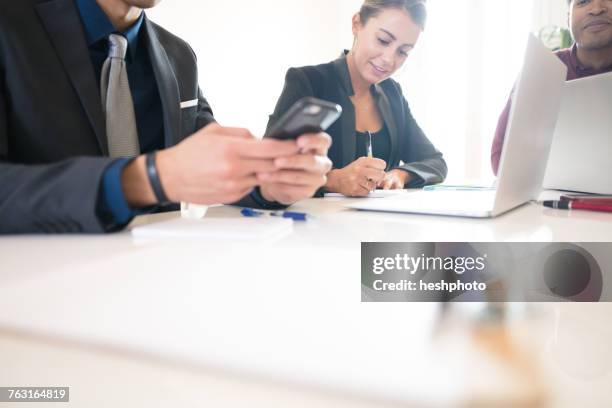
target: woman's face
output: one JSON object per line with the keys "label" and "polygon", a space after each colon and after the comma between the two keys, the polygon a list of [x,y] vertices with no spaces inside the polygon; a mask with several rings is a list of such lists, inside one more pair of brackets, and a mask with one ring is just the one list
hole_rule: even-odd
{"label": "woman's face", "polygon": [[371,84],[378,83],[390,77],[402,66],[410,52],[414,47],[422,31],[420,27],[415,23],[407,12],[401,9],[391,8],[382,11],[377,15],[368,19],[365,25],[360,22],[359,13],[353,17],[353,33],[356,39],[352,52],[356,68],[363,80]]}

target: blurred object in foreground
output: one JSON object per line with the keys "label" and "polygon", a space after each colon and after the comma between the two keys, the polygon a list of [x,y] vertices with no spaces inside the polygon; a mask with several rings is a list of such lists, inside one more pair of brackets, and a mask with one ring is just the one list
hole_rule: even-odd
{"label": "blurred object in foreground", "polygon": [[538,34],[539,39],[543,42],[546,47],[553,51],[557,51],[563,49],[569,48],[573,45],[573,40],[569,29],[556,26],[548,26],[541,29]]}

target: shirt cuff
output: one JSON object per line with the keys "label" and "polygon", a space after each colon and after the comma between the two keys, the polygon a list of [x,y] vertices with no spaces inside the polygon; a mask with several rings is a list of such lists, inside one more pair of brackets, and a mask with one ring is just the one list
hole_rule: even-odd
{"label": "shirt cuff", "polygon": [[117,230],[128,224],[135,216],[136,212],[130,208],[125,197],[122,189],[121,180],[122,171],[132,160],[125,158],[114,161],[105,171],[103,175],[100,192],[98,200],[98,216],[107,230]]}

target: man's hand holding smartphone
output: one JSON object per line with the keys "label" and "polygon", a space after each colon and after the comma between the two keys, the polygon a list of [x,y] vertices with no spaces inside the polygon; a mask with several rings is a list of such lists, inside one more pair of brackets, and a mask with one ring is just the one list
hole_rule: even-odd
{"label": "man's hand holding smartphone", "polygon": [[295,140],[299,149],[299,153],[288,157],[282,157],[275,160],[276,171],[259,173],[258,178],[261,183],[260,190],[263,197],[267,200],[289,205],[303,199],[312,197],[318,189],[326,184],[327,180],[326,174],[331,170],[332,164],[327,155],[332,141],[330,136],[323,132],[340,117],[342,110],[339,105],[314,98],[306,97],[296,102],[271,128],[266,137],[281,140]]}
{"label": "man's hand holding smartphone", "polygon": [[328,150],[331,145],[331,138],[327,133],[321,133],[301,135],[296,141],[299,148],[299,153],[294,155],[275,159],[274,164],[278,170],[271,172],[258,173],[258,179],[261,183],[260,188],[261,195],[268,201],[278,202],[285,205],[289,205],[306,198],[311,198],[316,192],[321,187],[327,182],[326,174],[331,170],[332,164],[327,155]]}

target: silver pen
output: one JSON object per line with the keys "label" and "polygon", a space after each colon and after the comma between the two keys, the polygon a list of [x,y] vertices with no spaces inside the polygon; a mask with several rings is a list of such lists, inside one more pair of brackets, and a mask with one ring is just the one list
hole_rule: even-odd
{"label": "silver pen", "polygon": [[[373,158],[372,140],[372,136],[370,131],[366,131],[368,136],[367,145],[367,157],[369,158]],[[377,188],[376,187],[375,185],[372,191],[373,191]]]}

